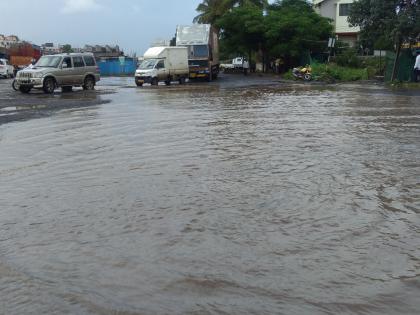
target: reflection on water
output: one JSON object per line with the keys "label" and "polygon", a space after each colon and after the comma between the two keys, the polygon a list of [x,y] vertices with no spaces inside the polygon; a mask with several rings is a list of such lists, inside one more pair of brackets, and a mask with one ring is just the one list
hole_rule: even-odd
{"label": "reflection on water", "polygon": [[382,88],[347,87],[343,89],[311,86],[224,88],[218,85],[121,89],[102,98],[111,102],[96,106],[66,108],[44,118],[0,126],[0,313],[11,314],[364,314],[418,314],[420,292],[420,112],[418,96],[392,93]]}

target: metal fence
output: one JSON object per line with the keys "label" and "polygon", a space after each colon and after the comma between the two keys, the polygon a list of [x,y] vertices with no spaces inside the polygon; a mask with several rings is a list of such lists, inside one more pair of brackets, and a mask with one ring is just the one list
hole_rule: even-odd
{"label": "metal fence", "polygon": [[[399,61],[397,65],[397,71],[396,80],[403,82],[409,82],[413,80],[413,71],[415,60],[414,52],[410,49],[403,49],[400,56]],[[394,52],[388,51],[386,57],[385,80],[387,82],[391,81],[395,57],[396,55]]]}
{"label": "metal fence", "polygon": [[100,69],[101,76],[125,76],[134,75],[137,68],[137,59],[129,58],[113,58],[109,59],[103,59],[99,60],[98,65]]}

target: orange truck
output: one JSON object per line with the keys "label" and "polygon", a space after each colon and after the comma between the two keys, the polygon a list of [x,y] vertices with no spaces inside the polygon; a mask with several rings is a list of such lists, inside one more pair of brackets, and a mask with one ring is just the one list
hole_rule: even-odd
{"label": "orange truck", "polygon": [[34,58],[31,56],[10,56],[10,62],[12,65],[20,67],[29,65],[30,64],[31,64]]}
{"label": "orange truck", "polygon": [[41,55],[41,51],[39,47],[30,43],[21,43],[11,46],[8,50],[8,54],[10,58],[10,63],[15,66],[18,67],[26,66],[32,63],[32,61],[39,59]]}

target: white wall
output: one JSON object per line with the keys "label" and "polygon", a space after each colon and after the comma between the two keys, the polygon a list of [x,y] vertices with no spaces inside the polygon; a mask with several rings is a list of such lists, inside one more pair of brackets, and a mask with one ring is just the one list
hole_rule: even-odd
{"label": "white wall", "polygon": [[[325,0],[315,7],[315,9],[320,15],[331,19],[334,21],[333,24],[335,28],[335,33],[353,33],[361,31],[358,27],[350,27],[347,20],[348,16],[339,16],[339,5],[342,4],[353,3],[355,0]],[[318,3],[315,0],[314,3]]]}
{"label": "white wall", "polygon": [[328,0],[326,1],[320,5],[315,7],[315,11],[322,16],[325,17],[329,18],[335,21],[336,17],[336,9],[335,4],[336,0]]}
{"label": "white wall", "polygon": [[339,13],[339,5],[342,4],[350,4],[354,2],[354,0],[335,0],[336,4],[336,33],[352,33],[359,32],[361,28],[357,27],[350,27],[348,20],[348,16],[340,16]]}

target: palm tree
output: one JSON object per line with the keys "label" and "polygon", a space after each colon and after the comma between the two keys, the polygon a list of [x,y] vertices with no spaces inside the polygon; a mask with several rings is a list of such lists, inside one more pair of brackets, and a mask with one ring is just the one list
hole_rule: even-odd
{"label": "palm tree", "polygon": [[200,14],[194,18],[193,22],[196,23],[209,24],[213,24],[231,8],[231,0],[203,0],[202,4],[199,4],[196,10]]}

